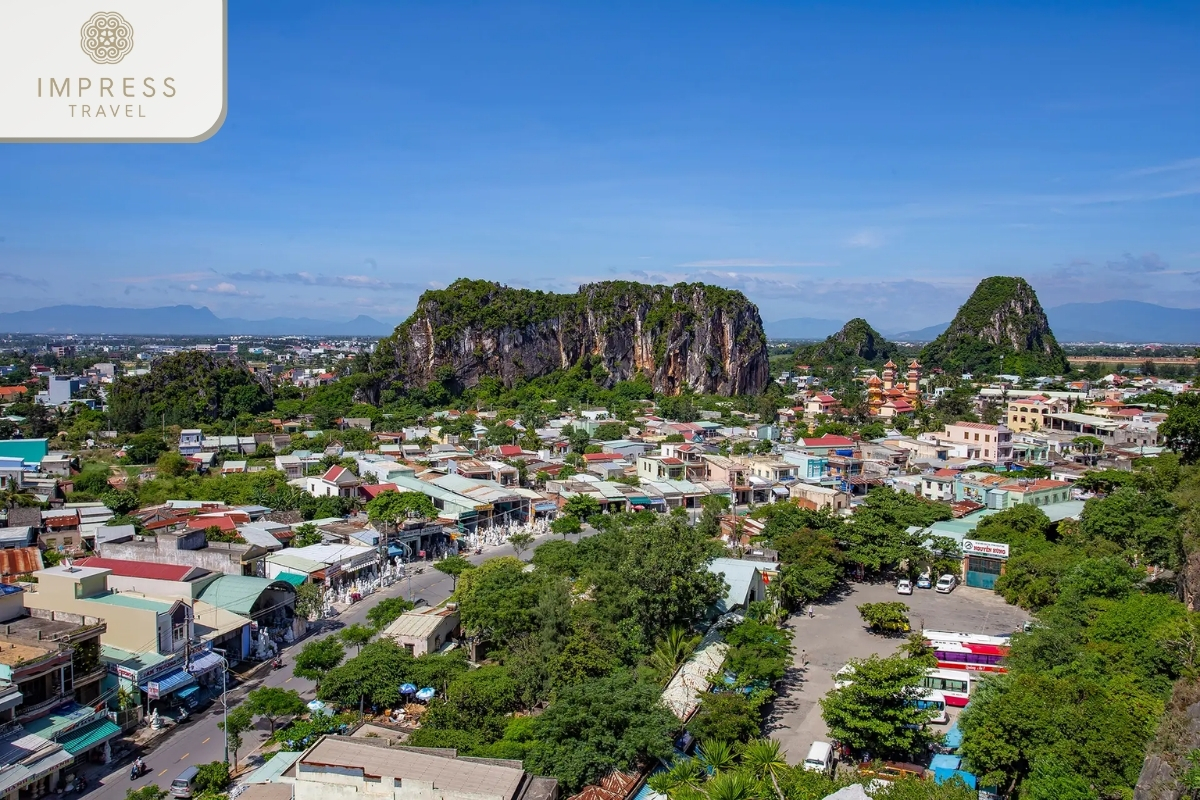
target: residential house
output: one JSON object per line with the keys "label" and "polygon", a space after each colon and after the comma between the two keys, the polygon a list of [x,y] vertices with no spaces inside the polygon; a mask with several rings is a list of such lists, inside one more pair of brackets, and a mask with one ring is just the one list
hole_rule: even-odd
{"label": "residential house", "polygon": [[685,479],[687,467],[683,460],[675,457],[669,457],[657,454],[644,454],[637,457],[637,471],[638,477],[644,480],[681,480]]}
{"label": "residential house", "polygon": [[457,608],[453,603],[446,607],[427,607],[404,613],[385,628],[382,632],[382,637],[391,639],[407,651],[410,655],[418,657],[430,653],[436,653],[453,638],[457,638],[459,634],[459,614]]}
{"label": "residential house", "polygon": [[940,439],[955,446],[956,454],[960,454],[963,458],[997,464],[1009,463],[1013,458],[1012,433],[1006,426],[971,422],[947,423],[942,434],[935,434]]}
{"label": "residential house", "polygon": [[188,456],[195,455],[201,452],[203,448],[203,441],[204,437],[201,429],[183,429],[180,433],[178,448],[181,455]]}
{"label": "residential house", "polygon": [[351,498],[357,495],[357,488],[361,482],[359,477],[346,468],[337,465],[330,467],[322,476],[309,476],[305,482],[305,490],[310,494],[316,497],[344,497]]}
{"label": "residential house", "polygon": [[1039,395],[1012,399],[1008,402],[1007,413],[1007,427],[1015,433],[1036,432],[1046,429],[1049,414],[1069,411],[1069,404],[1066,400]]}

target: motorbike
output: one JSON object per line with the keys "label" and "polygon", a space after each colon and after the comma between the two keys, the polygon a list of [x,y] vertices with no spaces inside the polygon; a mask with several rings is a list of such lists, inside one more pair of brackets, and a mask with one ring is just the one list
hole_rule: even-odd
{"label": "motorbike", "polygon": [[283,658],[277,657],[271,661],[271,665],[273,669],[281,669],[284,665]]}
{"label": "motorbike", "polygon": [[476,547],[474,551],[474,554],[478,555],[482,553],[482,547]]}
{"label": "motorbike", "polygon": [[149,772],[149,767],[139,759],[132,762],[130,774],[130,780],[132,781],[136,780]]}

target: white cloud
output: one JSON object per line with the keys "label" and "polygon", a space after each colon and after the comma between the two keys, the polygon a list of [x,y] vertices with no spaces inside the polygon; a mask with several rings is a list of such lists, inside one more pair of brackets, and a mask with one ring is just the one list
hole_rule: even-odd
{"label": "white cloud", "polygon": [[846,244],[851,247],[872,249],[880,247],[884,244],[885,238],[881,231],[873,229],[862,229],[851,236],[846,240]]}
{"label": "white cloud", "polygon": [[677,265],[682,268],[794,268],[837,266],[833,262],[810,261],[794,261],[754,258],[734,258],[732,259],[724,259],[704,260],[684,263]]}

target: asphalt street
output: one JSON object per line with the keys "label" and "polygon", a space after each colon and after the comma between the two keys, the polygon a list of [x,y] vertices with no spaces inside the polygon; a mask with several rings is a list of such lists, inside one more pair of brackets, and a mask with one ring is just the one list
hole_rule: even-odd
{"label": "asphalt street", "polygon": [[[148,774],[135,781],[129,780],[131,755],[104,767],[89,766],[84,772],[91,788],[83,796],[91,800],[123,800],[126,792],[154,782],[165,789],[185,767],[224,760],[224,732],[217,726],[223,715],[219,696],[211,705],[154,742],[151,749],[141,754],[149,769]],[[425,562],[423,574],[411,576],[364,599],[323,624],[324,628],[284,650],[284,667],[229,689],[229,707],[233,708],[250,691],[261,686],[281,687],[298,691],[306,701],[316,697],[312,681],[292,676],[292,657],[308,642],[333,634],[337,628],[365,621],[367,612],[382,600],[393,597],[422,598],[431,605],[436,605],[451,596],[452,578],[434,569],[431,562]],[[257,729],[243,734],[243,743],[237,754],[242,765],[258,761],[254,757],[269,734],[269,725],[261,720]],[[515,554],[509,545],[486,547],[481,555],[465,554],[476,565],[495,557]],[[524,557],[528,561],[537,545],[556,537],[546,534],[537,538]],[[583,534],[568,537],[572,542],[595,531],[587,528]]]}

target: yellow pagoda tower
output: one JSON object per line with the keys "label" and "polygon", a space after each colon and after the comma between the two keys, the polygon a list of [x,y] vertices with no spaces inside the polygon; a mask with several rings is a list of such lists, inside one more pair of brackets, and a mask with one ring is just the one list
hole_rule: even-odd
{"label": "yellow pagoda tower", "polygon": [[882,374],[882,387],[885,392],[895,388],[895,381],[897,365],[893,361],[889,360],[884,366]]}
{"label": "yellow pagoda tower", "polygon": [[915,406],[920,403],[921,394],[919,386],[919,382],[921,375],[921,366],[917,360],[913,359],[909,366],[907,374],[907,389],[904,396]]}
{"label": "yellow pagoda tower", "polygon": [[878,415],[883,404],[882,389],[883,382],[877,375],[872,375],[867,381],[867,403],[869,411],[871,415]]}

